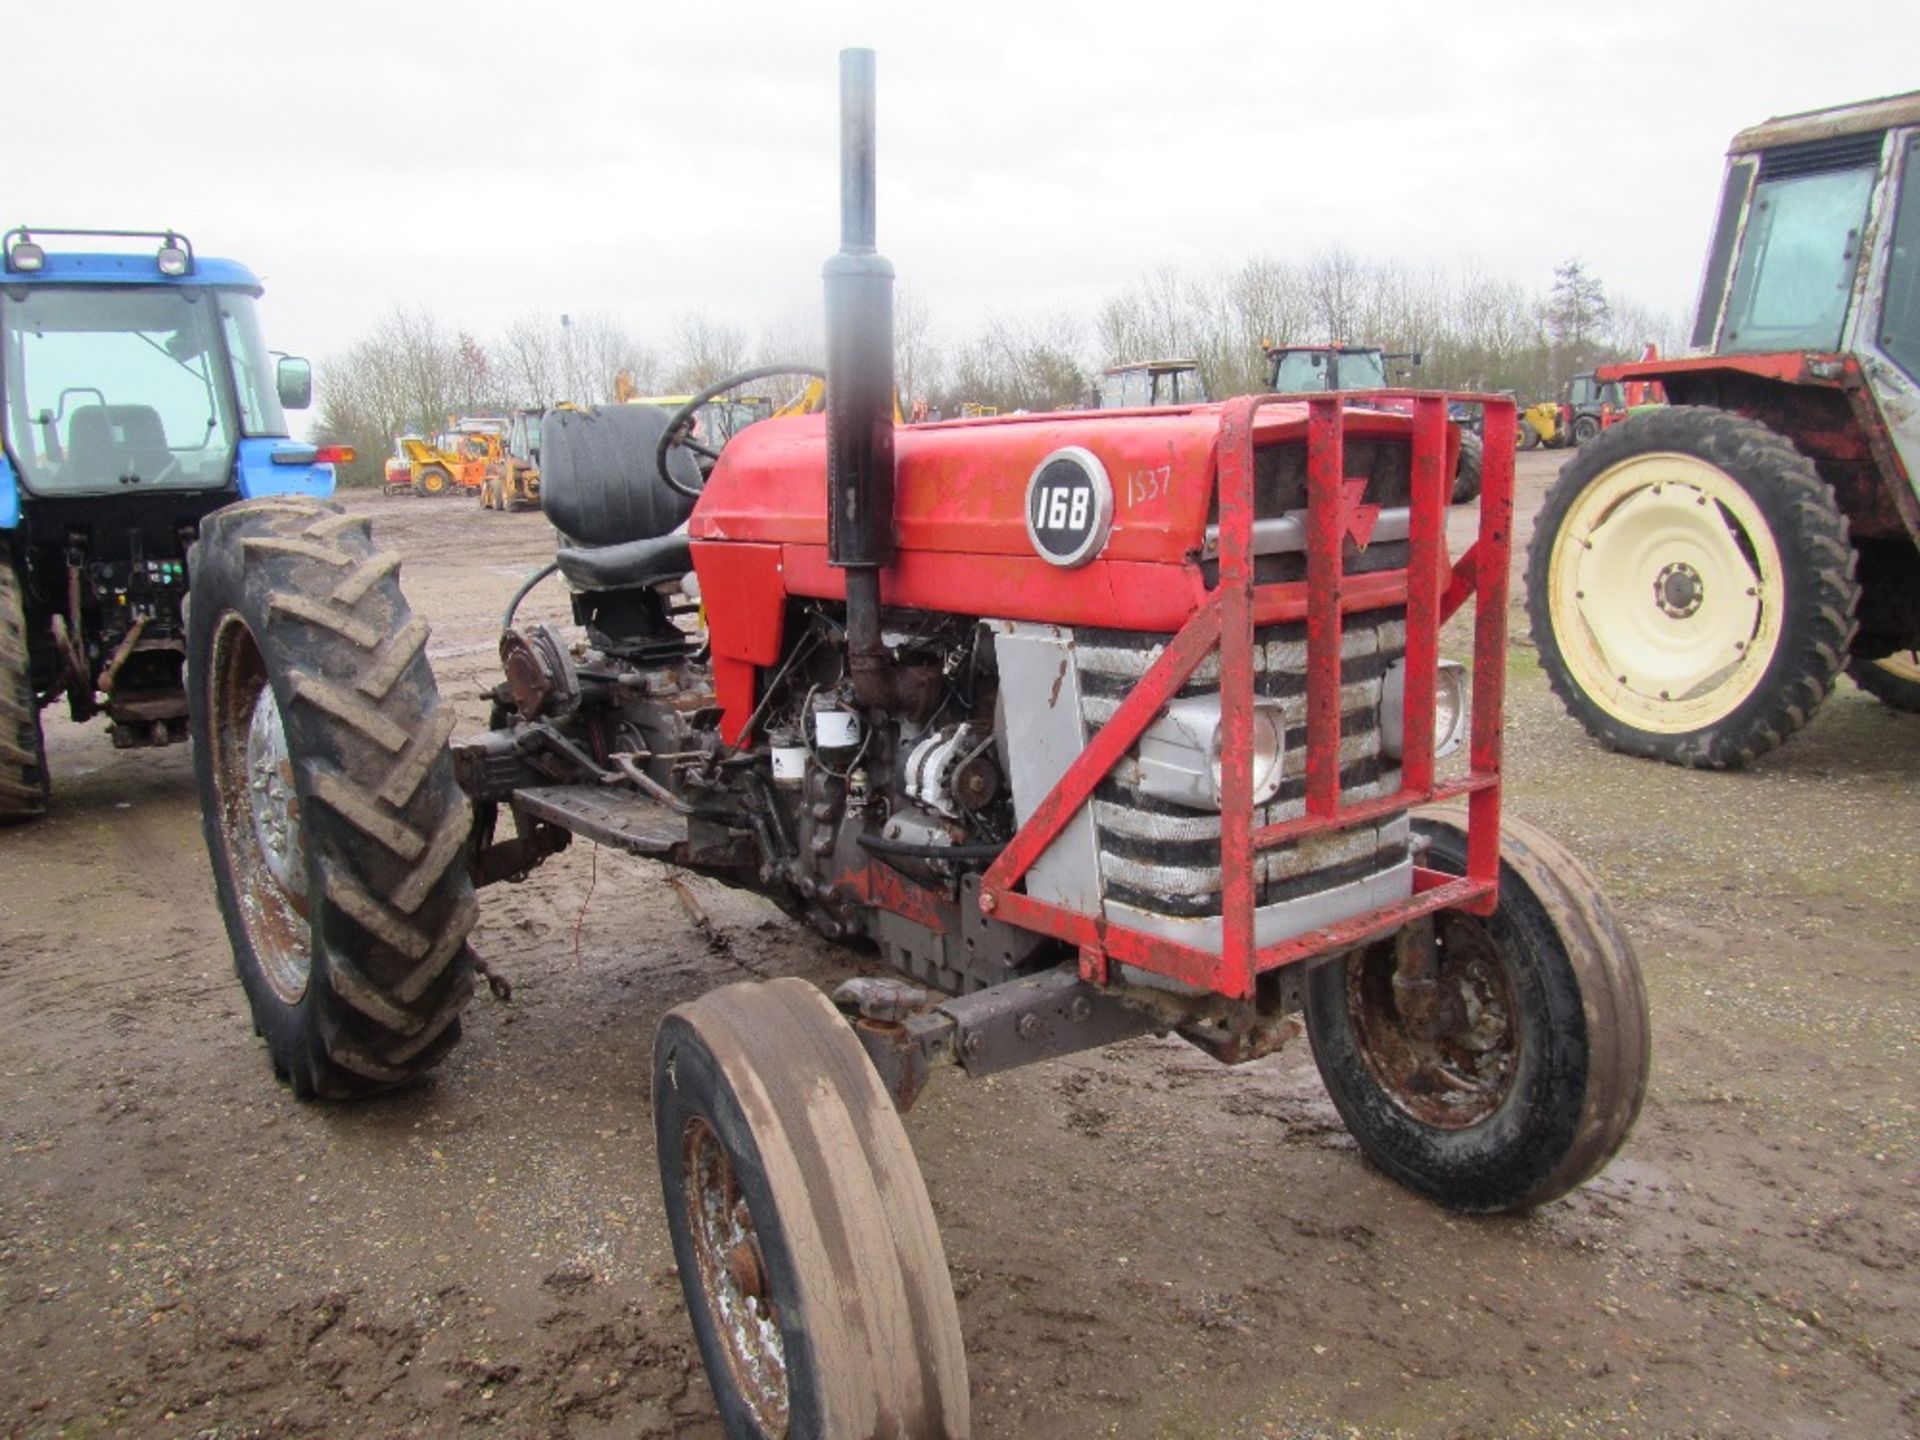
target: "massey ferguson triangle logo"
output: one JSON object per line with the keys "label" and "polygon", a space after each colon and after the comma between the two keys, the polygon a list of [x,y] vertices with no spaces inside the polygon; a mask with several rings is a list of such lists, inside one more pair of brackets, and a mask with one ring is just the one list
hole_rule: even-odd
{"label": "massey ferguson triangle logo", "polygon": [[1364,552],[1373,536],[1382,508],[1378,505],[1365,503],[1363,499],[1367,481],[1362,478],[1345,480],[1341,485],[1339,505],[1339,534],[1352,539],[1357,550]]}

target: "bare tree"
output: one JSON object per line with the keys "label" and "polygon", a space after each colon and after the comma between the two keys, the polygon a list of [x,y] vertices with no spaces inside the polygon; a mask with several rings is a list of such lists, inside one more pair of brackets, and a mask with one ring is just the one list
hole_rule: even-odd
{"label": "bare tree", "polygon": [[[1509,390],[1529,400],[1556,395],[1567,376],[1604,358],[1636,356],[1649,341],[1669,350],[1681,342],[1684,320],[1606,295],[1602,282],[1575,259],[1558,266],[1550,292],[1533,292],[1509,277],[1361,259],[1337,247],[1300,261],[1265,255],[1195,273],[1164,266],[1109,296],[1087,323],[1068,313],[989,317],[969,335],[943,336],[923,295],[902,288],[895,299],[895,361],[904,409],[923,397],[950,414],[966,401],[1016,411],[1085,404],[1089,374],[1111,364],[1188,356],[1198,360],[1212,393],[1222,396],[1267,388],[1266,343],[1338,341],[1424,352],[1418,383],[1438,388]],[[450,333],[427,311],[397,308],[360,341],[320,366],[320,434],[357,445],[364,457],[353,478],[373,477],[393,435],[409,430],[433,433],[451,416],[481,405],[608,401],[623,372],[638,393],[690,392],[754,364],[820,361],[826,347],[817,310],[797,310],[761,330],[754,360],[744,332],[697,310],[681,314],[661,349],[644,344],[607,313],[521,314],[487,347],[462,330]],[[798,384],[765,389],[778,402],[791,397]]]}
{"label": "bare tree", "polygon": [[536,312],[524,312],[509,322],[495,346],[511,401],[522,407],[543,406],[560,397],[561,384],[558,351],[558,323],[556,317]]}
{"label": "bare tree", "polygon": [[319,374],[320,411],[315,429],[324,442],[354,444],[360,458],[348,471],[349,483],[376,480],[383,458],[390,450],[393,436],[405,433],[434,434],[461,410],[467,395],[461,350],[429,311],[396,308],[368,335],[339,356],[322,363]]}
{"label": "bare tree", "polygon": [[916,402],[930,399],[941,378],[940,349],[934,334],[930,309],[924,297],[916,291],[902,287],[895,292],[893,318],[896,385],[902,409],[910,411]]}
{"label": "bare tree", "polygon": [[694,393],[729,375],[749,368],[747,339],[741,331],[699,311],[688,311],[677,317],[674,328],[673,361],[667,371],[667,383],[677,392]]}

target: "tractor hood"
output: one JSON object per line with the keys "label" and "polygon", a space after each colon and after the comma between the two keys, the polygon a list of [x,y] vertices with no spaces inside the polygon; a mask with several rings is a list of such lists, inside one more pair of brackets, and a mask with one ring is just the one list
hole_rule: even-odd
{"label": "tractor hood", "polygon": [[[1094,572],[1104,565],[1196,566],[1213,512],[1217,441],[1224,407],[1211,405],[1130,411],[1061,412],[898,427],[895,432],[896,481],[895,534],[901,554],[1002,557],[1058,571],[1037,553],[1028,525],[1028,485],[1043,463],[1062,450],[1078,449],[1097,459],[1112,489],[1111,533],[1083,568]],[[823,416],[765,420],[730,441],[688,523],[692,540],[754,542],[803,547],[827,545],[826,430]],[[1255,447],[1305,442],[1307,406],[1283,401],[1260,410]],[[1346,432],[1354,440],[1408,433],[1407,417],[1354,408]],[[980,609],[984,597],[954,597],[954,608]]]}
{"label": "tractor hood", "polygon": [[[1056,625],[1172,634],[1208,602],[1215,580],[1207,536],[1216,510],[1217,464],[1225,406],[1213,405],[1014,416],[895,428],[894,558],[878,575],[881,601],[889,607]],[[848,572],[828,561],[826,422],[818,415],[763,421],[729,442],[688,522],[692,558],[705,601],[724,738],[738,744],[753,708],[758,670],[777,662],[792,600],[842,600]],[[1302,402],[1277,402],[1260,410],[1254,436],[1256,516],[1277,521],[1304,505],[1303,473],[1308,410]],[[1356,406],[1347,412],[1348,470],[1392,472],[1397,448],[1400,483],[1379,485],[1373,506],[1404,504],[1412,421],[1408,415]],[[1081,507],[1098,518],[1087,546],[1050,558],[1040,549],[1047,527],[1033,524],[1050,479],[1065,465],[1071,488],[1092,500],[1102,478],[1109,495]],[[1083,519],[1065,504],[1067,529]],[[1298,464],[1276,453],[1297,446]]]}

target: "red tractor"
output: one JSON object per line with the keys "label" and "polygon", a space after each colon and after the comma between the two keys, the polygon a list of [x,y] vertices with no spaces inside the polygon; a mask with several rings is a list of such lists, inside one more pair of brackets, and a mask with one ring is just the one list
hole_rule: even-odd
{"label": "red tractor", "polygon": [[1529,555],[1528,586],[1533,635],[1555,691],[1595,737],[1627,753],[1699,767],[1737,767],[1776,747],[1809,720],[1843,669],[1893,707],[1920,712],[1920,185],[1920,91],[1907,95],[1769,121],[1734,137],[1689,356],[1601,367],[1601,381],[1661,385],[1670,405],[1636,411],[1598,435],[1564,469],[1542,505]]}
{"label": "red tractor", "polygon": [[[831,999],[796,978],[725,987],[669,1013],[653,1040],[654,1127],[666,1214],[690,1316],[729,1435],[966,1435],[970,1407],[957,1309],[929,1199],[900,1118],[937,1068],[984,1075],[1148,1032],[1174,1032],[1229,1064],[1271,1053],[1301,1012],[1332,1098],[1368,1157],[1398,1182],[1464,1211],[1514,1211],[1553,1199],[1597,1172],[1628,1135],[1647,1083],[1645,994],[1626,938],[1584,871],[1548,837],[1499,813],[1513,405],[1485,396],[1489,459],[1476,543],[1447,555],[1448,396],[1401,394],[1407,410],[1349,408],[1346,394],[904,427],[892,416],[892,267],[874,251],[872,54],[843,55],[843,249],[827,264],[828,411],[752,425],[703,474],[663,410],[634,404],[546,417],[542,504],[564,539],[552,566],[570,585],[579,640],[505,615],[491,729],[457,742],[422,650],[426,634],[363,517],[283,501],[229,509],[208,521],[195,562],[191,642],[197,773],[220,902],[258,1027],[278,1071],[301,1096],[356,1097],[405,1083],[447,1054],[474,983],[475,887],[522,877],[577,835],[758,891],[829,938],[869,944],[896,975],[848,981]],[[1472,697],[1438,647],[1444,621],[1473,603]],[[1465,734],[1465,766],[1436,763]]]}

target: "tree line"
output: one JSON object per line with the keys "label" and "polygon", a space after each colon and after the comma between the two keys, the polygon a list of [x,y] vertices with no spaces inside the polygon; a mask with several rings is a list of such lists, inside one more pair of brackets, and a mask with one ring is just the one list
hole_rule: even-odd
{"label": "tree line", "polygon": [[[1064,310],[1019,316],[989,315],[964,335],[942,329],[921,294],[904,288],[895,296],[896,369],[903,407],[923,399],[933,413],[952,415],[968,403],[1010,412],[1086,405],[1102,368],[1139,359],[1192,358],[1215,396],[1261,391],[1269,384],[1263,344],[1341,341],[1421,354],[1408,382],[1436,389],[1511,391],[1526,401],[1556,397],[1570,377],[1608,359],[1637,357],[1649,342],[1668,352],[1679,343],[1683,320],[1613,296],[1579,259],[1565,260],[1544,292],[1473,269],[1420,268],[1331,249],[1304,261],[1256,258],[1202,272],[1163,268],[1114,293],[1089,316]],[[486,342],[422,309],[395,308],[358,342],[320,364],[319,440],[354,445],[362,458],[341,477],[347,483],[375,483],[396,434],[436,434],[450,416],[506,413],[515,408],[612,402],[622,375],[638,394],[690,394],[737,370],[779,361],[821,365],[825,341],[818,319],[785,318],[754,335],[700,312],[683,313],[655,340],[642,339],[611,314],[524,313]]]}

